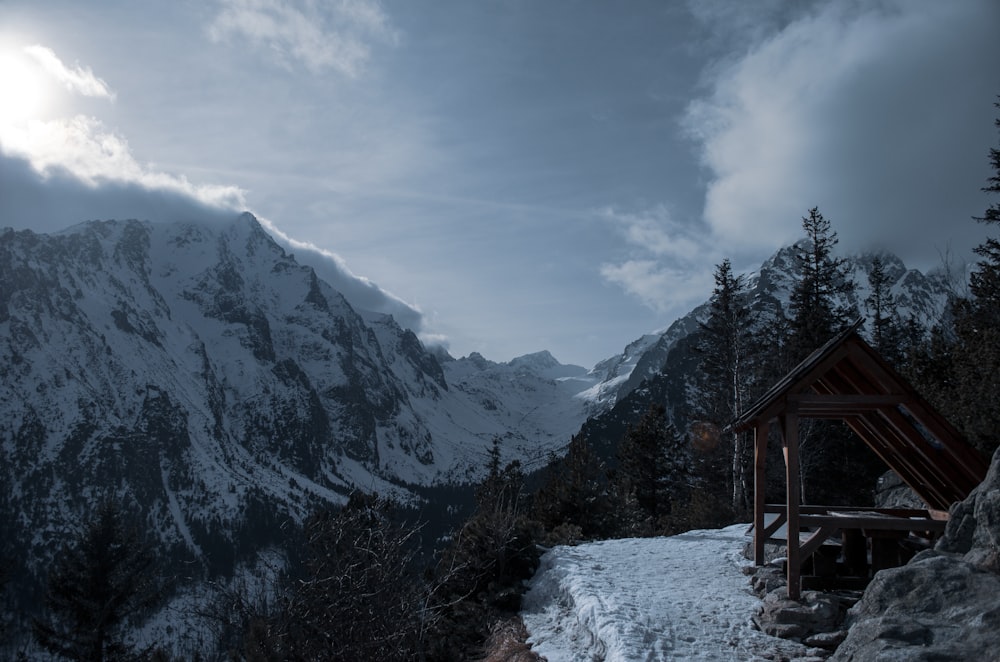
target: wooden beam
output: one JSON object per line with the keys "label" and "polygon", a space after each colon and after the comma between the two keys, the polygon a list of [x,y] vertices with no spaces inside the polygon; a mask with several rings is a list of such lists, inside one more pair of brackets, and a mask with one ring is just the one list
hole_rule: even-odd
{"label": "wooden beam", "polygon": [[954,455],[947,451],[947,447],[935,448],[914,426],[913,422],[902,414],[897,408],[882,411],[883,418],[901,437],[909,442],[908,450],[913,460],[918,460],[924,469],[919,476],[923,484],[932,489],[938,490],[934,503],[928,501],[928,505],[941,509],[947,509],[952,502],[964,499],[978,483],[956,461]]}
{"label": "wooden beam", "polygon": [[947,522],[926,517],[916,518],[910,518],[887,516],[880,516],[876,513],[871,515],[846,513],[841,515],[834,511],[827,515],[801,515],[800,522],[803,526],[842,529],[853,529],[891,531],[908,531],[931,532],[940,534],[944,532]]}
{"label": "wooden beam", "polygon": [[789,391],[797,391],[805,388],[847,355],[847,349],[841,346],[833,349],[831,353],[815,365],[807,365],[808,359],[804,361],[770,389],[762,398],[745,413],[735,427],[736,432],[748,429],[757,422],[763,420],[769,421],[779,417],[785,411],[786,403],[783,394]]}
{"label": "wooden beam", "polygon": [[815,414],[829,414],[846,415],[868,410],[877,410],[885,407],[898,405],[904,402],[906,396],[898,394],[870,395],[865,394],[813,393],[788,394],[789,411],[794,411],[803,417],[811,417]]}
{"label": "wooden beam", "polygon": [[816,531],[801,545],[799,562],[800,566],[832,535],[838,531],[840,527],[829,525],[821,527]]}
{"label": "wooden beam", "polygon": [[959,432],[952,427],[949,422],[919,397],[915,396],[912,400],[904,404],[907,413],[922,426],[943,446],[954,459],[956,464],[968,478],[970,491],[985,479],[988,463],[979,452],[966,442]]}
{"label": "wooden beam", "polygon": [[786,484],[787,528],[787,583],[788,597],[793,600],[799,600],[801,591],[800,580],[800,560],[799,537],[800,529],[799,510],[800,492],[798,416],[794,414],[788,414],[782,417],[783,441],[783,450],[786,468]]}
{"label": "wooden beam", "polygon": [[[927,497],[932,495],[925,495],[924,483],[921,477],[922,471],[920,467],[914,465],[914,460],[920,460],[919,454],[907,452],[907,446],[892,427],[887,425],[878,418],[879,414],[870,414],[866,416],[845,417],[845,422],[887,466],[894,471],[906,484],[931,505]],[[940,501],[940,495],[933,489],[933,501]]]}
{"label": "wooden beam", "polygon": [[777,515],[773,521],[764,527],[762,533],[765,541],[770,540],[773,535],[787,520],[787,516],[783,508],[782,512]]}
{"label": "wooden beam", "polygon": [[766,484],[766,457],[770,422],[758,421],[754,429],[754,561],[757,566],[765,565],[765,543],[768,536],[764,530],[764,523]]}

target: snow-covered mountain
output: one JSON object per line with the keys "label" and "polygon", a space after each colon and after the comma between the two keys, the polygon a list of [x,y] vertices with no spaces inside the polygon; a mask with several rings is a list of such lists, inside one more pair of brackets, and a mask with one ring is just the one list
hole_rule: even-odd
{"label": "snow-covered mountain", "polygon": [[408,497],[408,487],[466,480],[483,469],[492,440],[498,438],[505,458],[543,458],[566,443],[586,417],[585,402],[573,395],[591,385],[585,369],[560,365],[547,351],[499,364],[477,356],[441,360],[390,316],[355,310],[344,297],[275,243],[252,216],[246,213],[228,224],[153,224],[136,221],[87,222],[51,236],[8,229],[0,231],[0,456],[4,472],[0,502],[5,550],[42,564],[59,549],[65,535],[102,494],[112,493],[132,504],[174,558],[196,558],[224,571],[238,555],[265,544],[274,521],[305,516],[317,503],[340,503],[355,488]]}
{"label": "snow-covered mountain", "polygon": [[[429,349],[388,315],[361,310],[277,244],[249,213],[226,224],[153,224],[136,221],[87,222],[53,235],[0,229],[0,557],[16,560],[15,576],[39,578],[70,533],[102,496],[114,494],[138,513],[166,558],[194,562],[212,572],[227,572],[281,535],[280,522],[303,517],[319,504],[342,503],[354,488],[409,498],[424,487],[474,480],[486,465],[493,439],[499,439],[504,460],[519,459],[528,470],[541,466],[581,428],[612,443],[651,401],[684,402],[694,358],[690,346],[708,309],[704,303],[660,333],[646,335],[592,369],[562,365],[547,350],[498,364],[475,353],[457,360],[439,349]],[[949,294],[945,278],[909,270],[896,258],[882,255],[901,311],[929,324],[940,318]],[[785,308],[794,278],[792,248],[784,248],[749,279],[757,307]],[[871,255],[851,257],[852,274],[859,287],[850,303],[862,310]]]}
{"label": "snow-covered mountain", "polygon": [[[620,355],[601,361],[590,373],[598,382],[579,396],[588,399],[591,416],[584,426],[584,433],[607,454],[627,427],[645,412],[651,402],[666,403],[677,424],[684,428],[683,414],[694,397],[692,378],[698,365],[694,347],[696,333],[709,314],[709,305],[707,300],[673,323],[664,331],[645,335],[628,345]],[[854,291],[836,303],[869,318],[864,301],[870,294],[868,279],[876,255],[880,258],[898,314],[902,320],[912,319],[923,328],[929,328],[942,319],[953,291],[947,274],[936,272],[924,273],[907,267],[897,256],[886,252],[868,252],[845,256],[847,276],[855,285]],[[790,295],[797,279],[795,255],[798,248],[793,245],[781,248],[765,261],[757,271],[746,275],[751,305],[761,319],[789,316]]]}

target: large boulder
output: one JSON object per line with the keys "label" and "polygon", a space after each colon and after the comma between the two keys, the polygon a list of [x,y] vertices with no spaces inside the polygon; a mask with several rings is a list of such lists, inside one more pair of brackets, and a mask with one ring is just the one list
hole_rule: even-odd
{"label": "large boulder", "polygon": [[997,659],[1000,648],[1000,553],[1000,453],[998,449],[985,480],[965,500],[952,507],[946,532],[935,548],[918,554],[905,566],[881,571],[875,576],[861,600],[848,613],[849,634],[831,659],[841,662],[871,660],[883,662]]}
{"label": "large boulder", "polygon": [[1000,648],[1000,575],[980,569],[953,556],[931,550],[919,554],[906,566],[882,571],[876,575],[862,599],[848,614],[849,631],[846,639],[838,648],[832,660],[859,662],[873,660],[884,662],[962,660],[994,660]]}
{"label": "large boulder", "polygon": [[876,483],[874,498],[875,506],[879,508],[902,508],[927,509],[927,505],[895,472],[890,470],[879,477]]}
{"label": "large boulder", "polygon": [[979,568],[1000,574],[1000,448],[994,456],[986,478],[970,495],[967,499],[954,505],[951,510],[949,522],[944,535],[935,548],[939,551],[962,555],[963,560]]}

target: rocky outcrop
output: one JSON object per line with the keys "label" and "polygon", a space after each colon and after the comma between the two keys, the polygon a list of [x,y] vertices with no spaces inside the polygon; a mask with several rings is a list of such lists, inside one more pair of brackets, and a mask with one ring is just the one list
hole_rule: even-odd
{"label": "rocky outcrop", "polygon": [[997,450],[985,479],[966,500],[955,505],[951,510],[949,523],[944,535],[936,547],[936,551],[962,555],[963,560],[980,569],[1000,574],[1000,449]]}
{"label": "rocky outcrop", "polygon": [[876,485],[874,497],[875,506],[879,508],[902,508],[925,509],[929,506],[893,471],[889,471],[879,477]]}
{"label": "rocky outcrop", "polygon": [[1000,643],[1000,549],[1000,454],[998,450],[985,480],[966,500],[953,506],[946,532],[935,548],[918,554],[907,565],[877,573],[860,602],[848,612],[849,635],[831,659],[843,662],[854,662],[877,659],[881,661],[946,660],[997,660]]}
{"label": "rocky outcrop", "polygon": [[792,600],[787,597],[787,585],[782,558],[766,565],[754,568],[751,583],[754,593],[763,600],[752,618],[756,628],[768,635],[799,642],[809,648],[809,658],[826,659],[848,635],[843,624],[846,612],[858,599],[859,593],[845,591],[827,593],[816,591],[804,591],[800,600]]}

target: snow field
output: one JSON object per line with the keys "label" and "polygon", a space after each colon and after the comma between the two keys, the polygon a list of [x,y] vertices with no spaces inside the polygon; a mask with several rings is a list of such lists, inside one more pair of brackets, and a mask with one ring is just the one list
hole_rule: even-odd
{"label": "snow field", "polygon": [[545,555],[525,597],[522,614],[533,650],[553,662],[656,662],[670,660],[764,660],[779,652],[789,657],[804,656],[806,648],[796,643],[770,637],[755,629],[750,618],[760,601],[751,591],[749,578],[741,569],[750,563],[741,554],[748,540],[746,523],[721,529],[692,531],[672,537],[612,540],[550,549]]}

